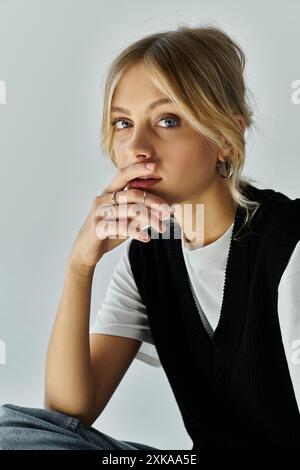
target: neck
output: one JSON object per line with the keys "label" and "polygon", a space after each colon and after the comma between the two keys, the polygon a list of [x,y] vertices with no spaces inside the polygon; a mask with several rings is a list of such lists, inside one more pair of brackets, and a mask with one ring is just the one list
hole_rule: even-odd
{"label": "neck", "polygon": [[188,243],[193,243],[199,246],[204,246],[214,242],[224,234],[234,221],[236,212],[236,206],[228,189],[226,182],[221,181],[216,184],[213,184],[200,194],[195,195],[186,200],[178,205],[175,214],[176,218],[182,229],[184,237]]}

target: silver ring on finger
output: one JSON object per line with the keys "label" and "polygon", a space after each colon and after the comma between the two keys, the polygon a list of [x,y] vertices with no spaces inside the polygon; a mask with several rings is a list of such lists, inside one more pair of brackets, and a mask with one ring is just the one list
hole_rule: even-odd
{"label": "silver ring on finger", "polygon": [[116,195],[117,191],[113,191],[112,194],[112,204],[113,206],[117,205],[117,202],[115,198],[115,193]]}

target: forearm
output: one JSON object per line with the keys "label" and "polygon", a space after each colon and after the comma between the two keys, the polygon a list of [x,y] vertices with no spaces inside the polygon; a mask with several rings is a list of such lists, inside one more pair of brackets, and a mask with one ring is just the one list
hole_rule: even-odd
{"label": "forearm", "polygon": [[91,407],[94,399],[94,389],[93,376],[91,369],[89,338],[89,325],[91,296],[94,268],[82,269],[69,259],[67,266],[64,286],[48,347],[45,371],[45,406],[71,415],[79,415]]}

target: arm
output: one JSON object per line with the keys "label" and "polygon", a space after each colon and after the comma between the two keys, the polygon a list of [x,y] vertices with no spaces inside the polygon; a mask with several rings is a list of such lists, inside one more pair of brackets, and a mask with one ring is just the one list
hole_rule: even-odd
{"label": "arm", "polygon": [[45,399],[44,404],[46,408],[64,413],[79,418],[85,427],[90,427],[104,409],[135,356],[142,342],[136,339],[104,334],[89,334],[89,324],[91,292],[94,269],[82,269],[72,263],[68,263],[64,288],[48,348],[46,363],[45,392]]}
{"label": "arm", "polygon": [[67,265],[64,287],[48,347],[45,371],[45,407],[71,415],[84,414],[94,399],[94,384],[91,365],[89,342],[89,324],[91,292],[94,268],[86,268],[80,267],[70,260]]}
{"label": "arm", "polygon": [[[98,196],[94,200],[90,211],[77,236],[68,261],[63,291],[58,309],[47,352],[45,371],[45,393],[44,404],[47,408],[77,417],[88,427],[102,410],[131,362],[141,344],[138,339],[111,336],[109,340],[105,335],[100,334],[90,342],[89,329],[91,292],[95,267],[103,255],[122,243],[130,233],[119,233],[119,224],[107,224],[106,213],[107,205],[116,212],[114,216],[118,219],[118,204],[111,206],[111,194],[124,188],[134,178],[149,174],[152,169],[146,168],[144,163],[135,164],[120,168],[112,183]],[[139,217],[142,227],[149,219],[149,213],[153,204],[158,205],[167,201],[149,193],[145,206],[145,210]],[[140,201],[141,191],[135,189],[127,192],[127,202],[132,204]],[[151,224],[159,231],[163,231],[161,224],[162,212],[151,215]],[[128,214],[127,223],[136,218],[135,214]],[[141,240],[139,232],[133,233],[136,238]]]}

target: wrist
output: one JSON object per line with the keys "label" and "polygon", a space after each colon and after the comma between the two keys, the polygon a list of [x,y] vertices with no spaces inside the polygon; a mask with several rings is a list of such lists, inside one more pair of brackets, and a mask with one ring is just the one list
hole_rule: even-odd
{"label": "wrist", "polygon": [[88,277],[93,276],[96,265],[86,265],[82,263],[74,258],[70,257],[68,261],[67,266],[68,270],[72,271],[81,276]]}

